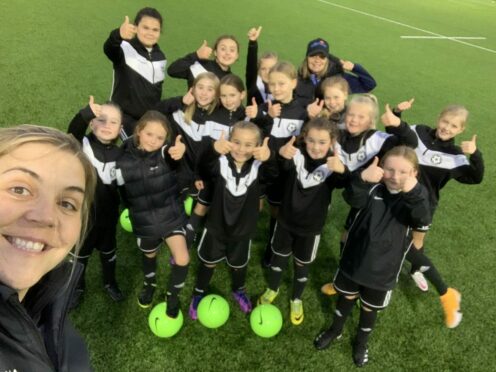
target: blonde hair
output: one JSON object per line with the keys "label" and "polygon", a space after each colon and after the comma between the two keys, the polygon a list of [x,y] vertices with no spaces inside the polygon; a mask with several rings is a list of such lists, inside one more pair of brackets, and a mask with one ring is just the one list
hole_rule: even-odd
{"label": "blonde hair", "polygon": [[378,101],[375,95],[368,93],[364,94],[359,94],[353,95],[348,104],[348,110],[354,103],[369,105],[371,112],[371,124],[369,129],[375,129],[377,121],[378,121],[379,113]]}
{"label": "blonde hair", "polygon": [[381,168],[388,158],[392,156],[402,157],[403,158],[411,163],[415,171],[418,172],[419,170],[419,165],[418,158],[414,149],[404,145],[400,145],[402,146],[397,146],[393,148],[386,152],[386,153],[382,158],[380,162]]}
{"label": "blonde hair", "polygon": [[288,77],[289,79],[293,80],[297,79],[297,73],[296,69],[292,63],[285,61],[282,61],[278,62],[270,69],[269,74],[276,72],[281,73]]}
{"label": "blonde hair", "polygon": [[251,122],[247,121],[238,121],[231,127],[230,136],[229,134],[229,139],[230,141],[232,137],[236,130],[249,130],[253,131],[256,135],[257,139],[257,145],[260,145],[262,142],[262,133],[260,128],[255,124]]}
{"label": "blonde hair", "polygon": [[[71,135],[62,132],[57,129],[34,125],[25,124],[7,128],[0,128],[0,158],[10,153],[19,147],[26,144],[35,143],[47,144],[55,147],[60,150],[65,151],[73,155],[78,159],[82,166],[85,174],[85,183],[84,198],[81,210],[81,229],[79,238],[76,243],[74,251],[77,255],[83,243],[88,226],[89,214],[95,191],[97,177],[93,166],[84,153],[79,142]],[[47,166],[55,166],[52,164],[47,164]]]}
{"label": "blonde hair", "polygon": [[[194,90],[195,86],[203,79],[211,80],[214,84],[215,92],[215,98],[210,104],[207,110],[210,115],[218,105],[219,97],[219,92],[220,82],[218,77],[214,73],[210,72],[203,72],[197,76],[194,80],[191,88]],[[184,113],[184,119],[187,124],[190,124],[194,115],[197,105],[196,100],[185,108]]]}
{"label": "blonde hair", "polygon": [[261,62],[262,60],[267,59],[275,59],[277,62],[279,58],[277,53],[272,51],[268,51],[266,52],[265,52],[258,58],[257,63],[257,68],[260,68]]}
{"label": "blonde hair", "polygon": [[459,116],[463,117],[462,124],[464,127],[469,117],[469,112],[466,107],[462,105],[453,104],[445,107],[440,113],[438,117],[438,120],[447,115]]}

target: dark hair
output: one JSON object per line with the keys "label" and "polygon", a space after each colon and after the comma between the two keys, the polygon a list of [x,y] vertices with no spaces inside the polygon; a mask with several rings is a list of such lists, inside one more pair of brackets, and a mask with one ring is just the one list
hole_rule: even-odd
{"label": "dark hair", "polygon": [[147,16],[158,20],[160,25],[161,30],[162,26],[163,20],[161,15],[157,9],[149,7],[145,7],[138,11],[138,12],[135,17],[134,24],[137,26],[143,17]]}
{"label": "dark hair", "polygon": [[227,40],[226,39],[234,41],[236,43],[238,54],[240,48],[239,43],[234,35],[225,34],[220,36],[216,39],[216,40],[214,44],[213,50],[216,51],[219,43],[223,40]]}
{"label": "dark hair", "polygon": [[238,76],[234,74],[228,74],[223,77],[220,81],[220,86],[224,85],[228,85],[233,87],[239,91],[240,93],[245,91],[245,87],[243,82],[241,78]]}
{"label": "dark hair", "polygon": [[303,143],[310,129],[314,129],[321,130],[328,132],[332,143],[338,140],[339,131],[335,122],[328,119],[324,117],[317,117],[312,119],[306,123],[303,127],[301,132],[298,138],[298,143]]}
{"label": "dark hair", "polygon": [[166,116],[160,112],[153,110],[149,110],[139,119],[133,133],[133,139],[136,146],[138,146],[139,137],[138,133],[144,129],[149,122],[156,122],[160,123],[166,132],[166,137],[165,142],[170,142],[171,134],[171,126]]}

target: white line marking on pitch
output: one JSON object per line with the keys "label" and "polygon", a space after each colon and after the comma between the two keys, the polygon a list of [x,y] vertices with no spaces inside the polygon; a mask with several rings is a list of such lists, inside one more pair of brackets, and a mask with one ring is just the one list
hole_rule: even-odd
{"label": "white line marking on pitch", "polygon": [[[408,28],[426,33],[434,36],[443,37],[447,36],[430,31],[426,30],[413,26],[409,25],[393,20],[365,12],[338,4],[322,0],[316,0],[322,3],[340,8],[361,14],[367,16],[391,23]],[[491,49],[483,47],[457,39],[449,38],[448,40],[462,44],[468,46],[496,54],[496,50]]]}
{"label": "white line marking on pitch", "polygon": [[400,36],[400,38],[405,39],[453,39],[472,40],[486,40],[486,37],[474,37],[454,36]]}

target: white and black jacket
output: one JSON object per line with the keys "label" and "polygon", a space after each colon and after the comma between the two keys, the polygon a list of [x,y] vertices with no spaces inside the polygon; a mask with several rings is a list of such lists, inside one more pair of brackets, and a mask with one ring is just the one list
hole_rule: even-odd
{"label": "white and black jacket", "polygon": [[115,173],[116,161],[122,154],[122,150],[115,143],[105,144],[101,143],[92,133],[86,134],[89,123],[95,116],[90,107],[88,106],[81,110],[71,121],[68,128],[68,133],[72,134],[76,139],[82,143],[83,152],[84,152],[96,170],[97,176],[97,184],[91,211],[91,216],[92,226],[109,226],[116,225],[119,217],[119,206],[120,202]]}
{"label": "white and black jacket", "polygon": [[165,77],[165,72],[167,60],[157,43],[155,44],[149,52],[136,37],[130,40],[123,40],[120,36],[120,31],[117,29],[111,32],[109,37],[104,44],[104,51],[107,56],[113,63],[114,74],[111,100],[119,105],[125,114],[129,115],[137,120],[148,110],[152,109],[161,99],[163,82]]}
{"label": "white and black jacket", "polygon": [[355,172],[344,193],[345,199],[353,208],[359,209],[350,229],[340,260],[339,268],[343,275],[357,283],[366,287],[383,291],[391,290],[395,285],[406,254],[411,245],[411,239],[409,235],[410,228],[430,225],[431,219],[427,191],[423,185],[419,183],[409,192],[391,193],[383,183],[373,184],[362,182],[360,173]]}
{"label": "white and black jacket", "polygon": [[170,76],[174,78],[186,79],[188,83],[188,87],[192,86],[195,78],[201,73],[209,71],[213,73],[220,79],[231,73],[230,67],[224,71],[215,60],[203,59],[199,59],[197,53],[193,52],[171,63],[167,71]]}

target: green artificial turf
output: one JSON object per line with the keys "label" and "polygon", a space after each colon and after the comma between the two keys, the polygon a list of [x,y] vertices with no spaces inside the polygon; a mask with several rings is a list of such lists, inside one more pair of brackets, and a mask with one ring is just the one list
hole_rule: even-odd
{"label": "green artificial turf", "polygon": [[[452,182],[443,190],[441,202],[426,242],[427,252],[449,284],[462,291],[464,320],[456,330],[444,328],[439,299],[433,290],[423,294],[416,288],[404,269],[388,309],[379,314],[377,326],[371,337],[369,370],[481,371],[494,369],[496,365],[494,333],[496,326],[494,306],[495,240],[495,174],[494,159],[496,75],[496,2],[480,0],[384,0],[332,0],[170,1],[87,0],[82,2],[55,0],[0,0],[2,19],[0,39],[0,126],[27,123],[50,125],[65,130],[72,117],[93,94],[99,103],[109,98],[112,79],[111,64],[103,53],[102,46],[110,31],[118,27],[126,14],[132,19],[139,8],[149,5],[158,8],[164,17],[164,29],[160,44],[170,62],[196,49],[205,38],[211,46],[218,35],[226,33],[237,35],[241,45],[240,59],[232,70],[244,78],[248,28],[263,25],[259,51],[276,50],[281,57],[298,65],[304,57],[307,41],[321,36],[330,42],[331,52],[344,59],[362,63],[378,82],[376,90],[381,106],[415,97],[413,109],[403,115],[408,122],[434,125],[439,112],[447,103],[462,103],[471,111],[468,127],[459,140],[468,139],[475,133],[486,161],[486,176],[482,185],[468,186]],[[292,278],[288,271],[275,304],[281,309],[284,319],[282,331],[274,339],[261,339],[251,332],[248,319],[238,310],[230,295],[230,276],[224,264],[218,267],[210,290],[226,297],[231,305],[231,317],[224,327],[212,330],[188,319],[178,335],[170,339],[157,339],[147,328],[147,310],[138,308],[136,298],[142,282],[141,258],[132,235],[120,230],[118,237],[118,280],[127,298],[122,304],[111,303],[101,288],[99,260],[96,254],[90,262],[87,278],[87,292],[84,301],[71,317],[88,344],[95,371],[230,370],[311,371],[352,369],[351,342],[357,324],[358,308],[347,323],[343,339],[328,350],[318,353],[311,344],[315,335],[330,324],[336,299],[321,296],[320,285],[331,279],[337,264],[339,234],[348,208],[336,191],[316,263],[312,266],[310,281],[304,294],[305,320],[298,328],[289,323],[289,302]],[[253,297],[265,289],[264,274],[259,264],[267,228],[267,215],[264,210],[253,246],[247,286]],[[164,247],[160,256],[157,303],[164,298],[169,254]],[[193,255],[190,274],[181,295],[182,307],[185,317],[195,277],[197,258]],[[185,94],[185,81],[167,78],[164,85],[164,97]],[[402,39],[401,36],[436,36],[485,36],[485,40]]]}

